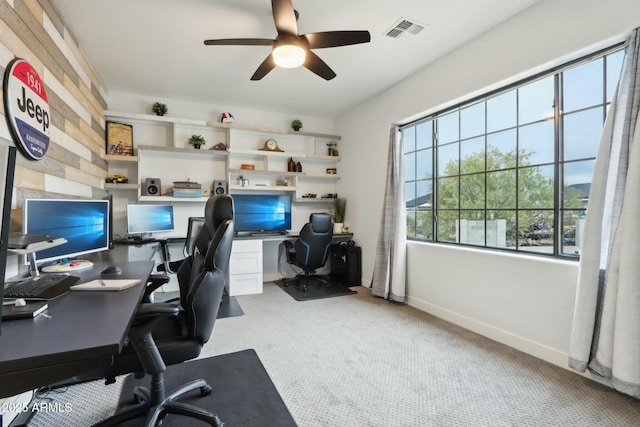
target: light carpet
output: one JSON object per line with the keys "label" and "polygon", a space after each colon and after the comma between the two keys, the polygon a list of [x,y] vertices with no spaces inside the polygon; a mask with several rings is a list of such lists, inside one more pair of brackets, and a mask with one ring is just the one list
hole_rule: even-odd
{"label": "light carpet", "polygon": [[[639,426],[640,402],[578,375],[471,332],[408,306],[394,304],[372,297],[368,289],[357,287],[358,295],[298,303],[272,283],[265,283],[263,294],[237,297],[246,315],[217,320],[212,337],[200,357],[205,357],[254,348],[299,427],[337,426]],[[73,412],[62,417],[47,413],[37,413],[29,426],[76,426],[89,425],[115,409],[120,387],[92,383],[69,387],[66,393],[51,394],[55,400],[73,403]]]}

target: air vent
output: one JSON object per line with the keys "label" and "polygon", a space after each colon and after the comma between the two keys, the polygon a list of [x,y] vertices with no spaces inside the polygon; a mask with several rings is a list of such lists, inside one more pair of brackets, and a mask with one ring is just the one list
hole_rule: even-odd
{"label": "air vent", "polygon": [[392,38],[400,38],[403,34],[408,33],[412,35],[416,35],[426,28],[426,25],[418,23],[414,20],[411,20],[403,17],[399,20],[391,27],[385,32],[385,35]]}

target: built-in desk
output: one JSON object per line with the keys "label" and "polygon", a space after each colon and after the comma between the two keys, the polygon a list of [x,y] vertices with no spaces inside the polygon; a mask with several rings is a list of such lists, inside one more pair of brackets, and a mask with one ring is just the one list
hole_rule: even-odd
{"label": "built-in desk", "polygon": [[[142,297],[147,279],[155,264],[148,260],[119,262],[115,261],[131,254],[116,250],[93,256],[94,268],[70,273],[81,277],[83,282],[100,278],[100,272],[115,262],[122,270],[121,278],[134,278],[142,280],[140,284],[120,292],[70,292],[48,302],[49,310],[33,319],[23,319],[3,322],[0,338],[0,397],[7,397],[32,389],[54,383],[111,363],[113,355],[118,354],[124,344],[131,321]],[[137,252],[138,257],[144,257],[151,252]]]}
{"label": "built-in desk", "polygon": [[[294,240],[298,238],[298,233],[283,235],[259,235],[239,236],[234,238],[229,268],[230,276],[227,285],[227,291],[229,295],[238,295],[262,293],[263,282],[281,279],[283,275],[278,271],[280,259],[280,244],[286,240]],[[333,244],[353,239],[352,233],[333,234]]]}

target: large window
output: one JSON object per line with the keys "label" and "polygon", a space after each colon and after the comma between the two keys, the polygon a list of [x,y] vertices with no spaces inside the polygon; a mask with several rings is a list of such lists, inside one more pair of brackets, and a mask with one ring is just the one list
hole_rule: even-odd
{"label": "large window", "polygon": [[408,238],[453,243],[508,250],[577,257],[580,250],[595,158],[605,117],[619,78],[624,52],[619,48],[601,53],[501,90],[434,114],[403,128],[405,186]]}

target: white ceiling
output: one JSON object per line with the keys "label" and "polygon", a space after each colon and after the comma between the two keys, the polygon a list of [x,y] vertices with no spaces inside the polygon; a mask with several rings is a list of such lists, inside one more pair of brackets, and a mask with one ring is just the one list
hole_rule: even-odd
{"label": "white ceiling", "polygon": [[[332,81],[326,81],[305,69],[275,69],[260,81],[250,81],[251,75],[270,52],[270,46],[204,46],[203,40],[218,38],[274,38],[276,34],[269,0],[52,0],[108,91],[127,92],[157,97],[284,112],[323,117],[334,117],[387,88],[533,4],[539,0],[351,0],[293,0],[294,8],[299,11],[299,33],[339,30],[368,30],[371,34],[370,44],[314,50],[338,75]],[[406,34],[395,40],[384,35],[402,17],[427,25],[417,36]]]}

